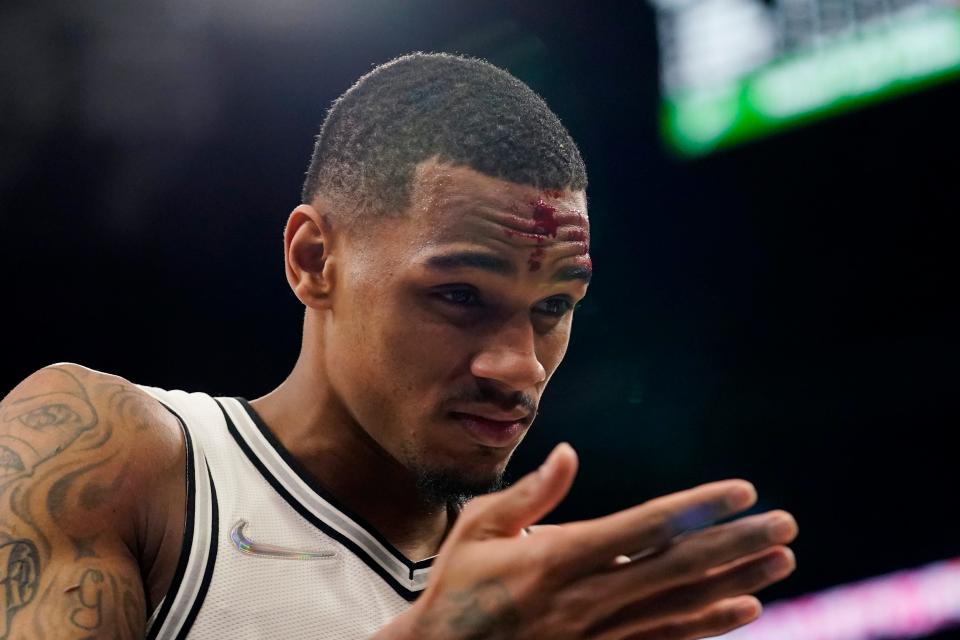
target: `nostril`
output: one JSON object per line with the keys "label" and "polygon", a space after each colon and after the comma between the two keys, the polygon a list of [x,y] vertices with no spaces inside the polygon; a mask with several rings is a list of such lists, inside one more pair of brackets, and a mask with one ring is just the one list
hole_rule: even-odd
{"label": "nostril", "polygon": [[546,380],[546,371],[534,353],[503,349],[495,352],[487,352],[474,359],[471,366],[471,372],[475,377],[495,381],[510,389],[526,389],[540,385]]}

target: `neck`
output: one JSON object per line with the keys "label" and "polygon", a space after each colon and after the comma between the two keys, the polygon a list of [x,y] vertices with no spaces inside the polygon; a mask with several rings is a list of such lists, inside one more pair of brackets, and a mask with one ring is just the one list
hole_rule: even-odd
{"label": "neck", "polygon": [[349,415],[331,390],[321,367],[316,366],[319,353],[305,331],[304,343],[296,365],[288,378],[270,393],[250,403],[281,443],[321,486],[373,527],[410,560],[417,561],[435,555],[452,522],[447,508],[424,500],[411,473],[377,444]]}

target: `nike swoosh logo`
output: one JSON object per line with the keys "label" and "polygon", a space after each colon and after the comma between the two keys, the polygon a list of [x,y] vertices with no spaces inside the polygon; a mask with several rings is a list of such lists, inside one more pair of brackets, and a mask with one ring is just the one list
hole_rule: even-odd
{"label": "nike swoosh logo", "polygon": [[332,550],[302,551],[264,543],[255,542],[244,536],[244,529],[249,523],[241,518],[232,528],[230,532],[230,538],[236,548],[244,554],[284,559],[303,560],[331,559],[336,556],[336,552]]}

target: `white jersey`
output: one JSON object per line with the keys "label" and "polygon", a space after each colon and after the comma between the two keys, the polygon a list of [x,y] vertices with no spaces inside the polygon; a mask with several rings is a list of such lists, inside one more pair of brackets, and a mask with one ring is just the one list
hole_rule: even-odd
{"label": "white jersey", "polygon": [[366,523],[352,515],[319,487],[277,440],[248,403],[242,399],[140,386],[179,418],[187,438],[187,509],[183,548],[170,588],[148,623],[147,640],[246,640],[344,639],[367,638],[408,607],[425,587],[432,559],[412,563]]}

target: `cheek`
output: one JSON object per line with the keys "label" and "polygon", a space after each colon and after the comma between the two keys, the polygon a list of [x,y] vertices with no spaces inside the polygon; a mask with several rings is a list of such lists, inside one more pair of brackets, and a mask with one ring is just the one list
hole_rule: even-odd
{"label": "cheek", "polygon": [[570,322],[566,320],[564,325],[556,327],[553,331],[542,337],[537,347],[537,352],[538,358],[547,375],[548,381],[564,358],[569,343],[570,331]]}
{"label": "cheek", "polygon": [[407,299],[398,299],[385,292],[379,296],[369,296],[357,300],[338,320],[335,355],[328,362],[330,378],[337,380],[338,391],[346,400],[355,416],[369,426],[383,420],[405,423],[419,422],[416,418],[432,410],[449,395],[461,370],[469,370],[469,337],[463,338],[463,332],[448,324],[437,322],[419,309]]}
{"label": "cheek", "polygon": [[362,299],[340,300],[335,313],[327,316],[324,332],[324,351],[326,374],[336,394],[341,397],[351,412],[362,422],[368,421],[372,410],[379,410],[384,401],[383,396],[389,397],[390,372],[385,369],[378,336],[383,330],[383,317],[377,307]]}
{"label": "cheek", "polygon": [[396,319],[384,336],[385,340],[383,346],[388,368],[400,372],[404,382],[409,390],[424,393],[442,393],[450,381],[456,379],[460,371],[469,369],[469,339],[464,338],[461,331],[447,324],[432,322],[424,318],[419,318],[413,315]]}

